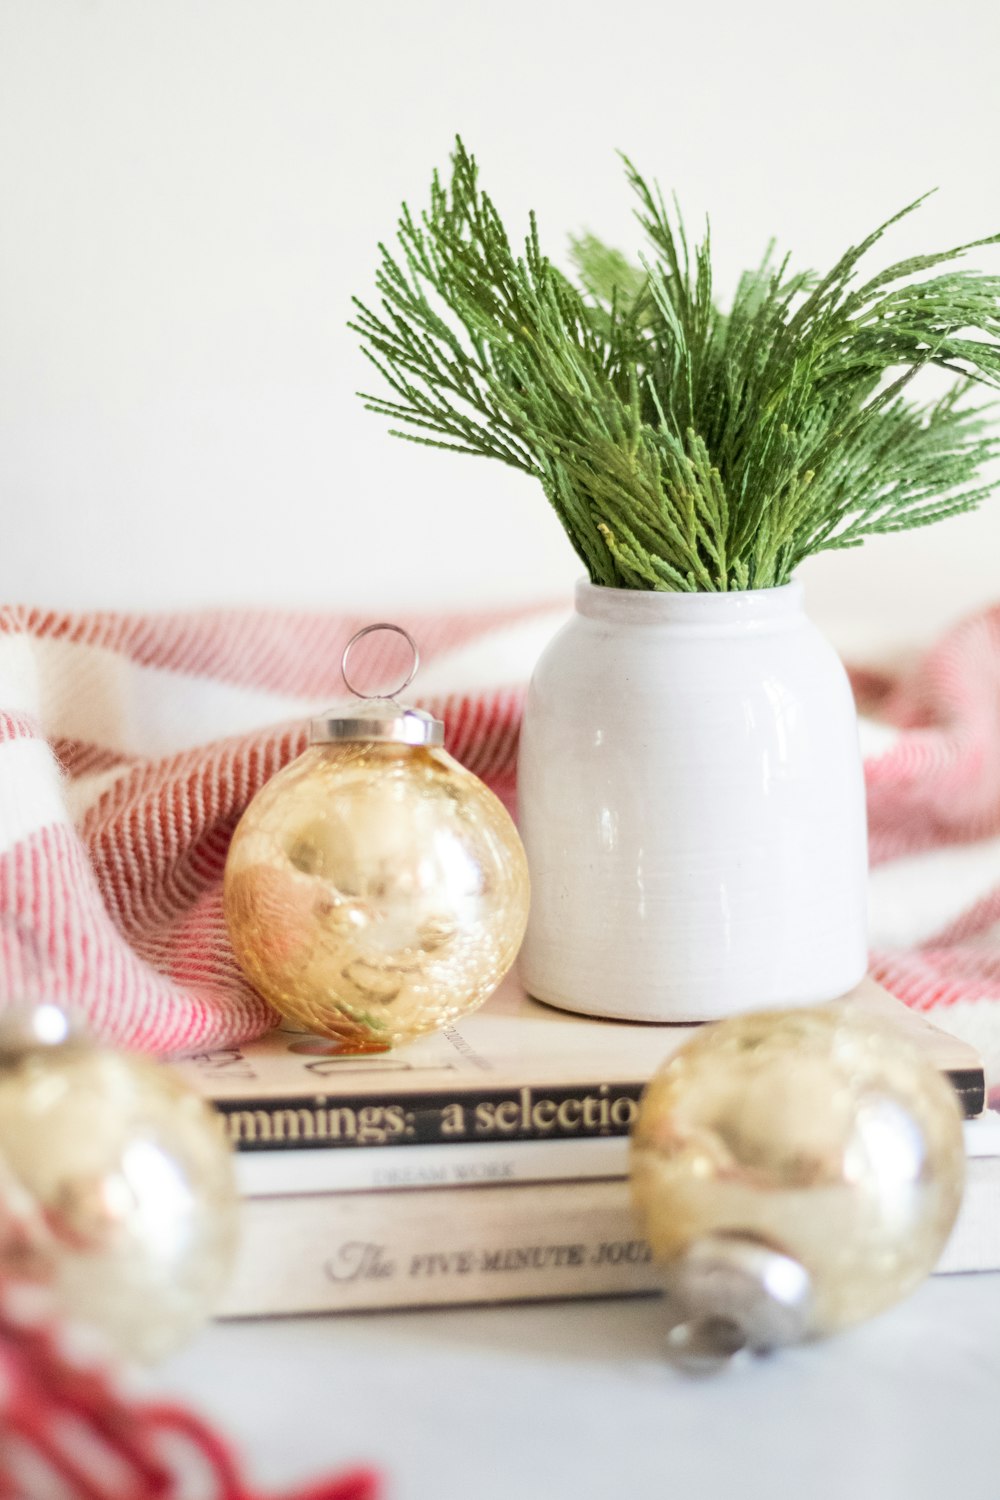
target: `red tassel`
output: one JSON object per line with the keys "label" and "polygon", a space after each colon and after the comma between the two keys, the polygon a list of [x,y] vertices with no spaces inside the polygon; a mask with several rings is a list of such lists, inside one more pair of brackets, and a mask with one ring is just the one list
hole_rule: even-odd
{"label": "red tassel", "polygon": [[[263,1493],[248,1487],[234,1454],[224,1440],[196,1415],[180,1405],[132,1402],[119,1391],[110,1372],[70,1361],[57,1322],[30,1310],[25,1288],[0,1281],[0,1500],[30,1500],[19,1477],[29,1455],[36,1470],[57,1478],[73,1500],[182,1500],[179,1477],[165,1455],[173,1442],[197,1454],[215,1481],[215,1500],[270,1500]],[[380,1486],[376,1473],[362,1468],[288,1494],[283,1500],[379,1500]],[[88,1437],[85,1445],[73,1436],[82,1429]],[[37,1306],[37,1287],[30,1292]]]}

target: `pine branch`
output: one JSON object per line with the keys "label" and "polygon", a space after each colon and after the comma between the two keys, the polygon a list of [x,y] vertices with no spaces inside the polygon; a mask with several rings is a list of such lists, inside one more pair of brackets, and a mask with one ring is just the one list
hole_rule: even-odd
{"label": "pine branch", "polygon": [[[458,140],[448,181],[433,177],[428,208],[417,218],[403,205],[394,249],[381,245],[374,307],[358,301],[352,326],[384,384],[383,393],[363,396],[367,408],[390,419],[395,434],[422,444],[494,458],[537,478],[594,583],[638,589],[720,591],[781,585],[805,558],[819,551],[860,545],[867,536],[926,525],[973,508],[993,489],[982,471],[1000,452],[983,407],[970,404],[974,387],[1000,387],[1000,279],[955,265],[971,249],[1000,244],[1000,236],[904,260],[861,282],[859,264],[888,231],[924,201],[908,205],[842,256],[826,275],[791,270],[770,245],[760,265],[742,275],[728,314],[714,300],[710,233],[692,245],[679,212],[623,158],[648,250],[637,266],[590,234],[571,245],[579,281],[571,281],[544,256],[533,216],[522,250],[516,251],[494,205],[480,187],[475,160]],[[911,399],[912,382],[930,365],[952,377],[948,393],[929,405]]]}

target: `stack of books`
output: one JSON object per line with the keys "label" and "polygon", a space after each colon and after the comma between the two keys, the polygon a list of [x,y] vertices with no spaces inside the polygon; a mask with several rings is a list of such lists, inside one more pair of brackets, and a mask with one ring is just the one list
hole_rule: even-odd
{"label": "stack of books", "polygon": [[[221,1112],[236,1153],[244,1210],[241,1255],[221,1312],[227,1317],[649,1293],[659,1288],[658,1275],[631,1213],[628,1186],[628,1135],[643,1087],[653,1073],[697,1028],[593,1020],[553,1010],[527,999],[512,976],[479,1013],[393,1053],[345,1056],[335,1042],[285,1029],[244,1047],[200,1054],[176,1064]],[[969,1180],[961,1217],[938,1270],[966,1271],[1000,1268],[1000,1116],[984,1115],[985,1085],[982,1064],[971,1048],[933,1027],[867,980],[854,996],[916,1038],[956,1087],[966,1115]]]}

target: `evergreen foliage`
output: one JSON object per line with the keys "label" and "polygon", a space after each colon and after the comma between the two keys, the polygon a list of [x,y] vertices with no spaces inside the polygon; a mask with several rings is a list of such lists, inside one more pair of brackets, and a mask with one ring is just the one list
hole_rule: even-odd
{"label": "evergreen foliage", "polygon": [[[538,478],[594,583],[639,589],[720,591],[778,586],[813,552],[859,545],[866,536],[920,526],[974,507],[991,488],[980,471],[1000,446],[970,393],[975,385],[1000,386],[1000,277],[954,266],[970,245],[904,260],[860,283],[857,265],[889,227],[924,201],[913,203],[844,254],[827,275],[792,270],[769,249],[759,267],[743,274],[727,314],[714,302],[710,235],[690,246],[681,218],[625,159],[649,253],[637,267],[590,235],[572,246],[579,280],[571,281],[541,251],[534,215],[522,251],[515,250],[493,203],[479,185],[475,161],[458,140],[447,184],[434,175],[428,210],[416,219],[404,204],[395,254],[382,245],[376,310],[359,301],[353,327],[390,391],[363,397],[368,408],[392,419],[398,437],[500,460]],[[934,402],[915,402],[906,387],[925,365],[950,372],[949,390]]]}

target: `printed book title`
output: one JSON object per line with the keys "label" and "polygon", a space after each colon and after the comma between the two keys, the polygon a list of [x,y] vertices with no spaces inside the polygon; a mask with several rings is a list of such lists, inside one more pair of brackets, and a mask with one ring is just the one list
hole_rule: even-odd
{"label": "printed book title", "polygon": [[626,1135],[635,1119],[642,1085],[597,1085],[541,1092],[525,1085],[512,1094],[478,1092],[450,1102],[414,1095],[391,1102],[373,1103],[362,1100],[329,1100],[322,1095],[309,1100],[215,1101],[232,1144],[239,1150],[350,1146],[373,1146],[495,1140],[546,1139]]}
{"label": "printed book title", "polygon": [[520,1246],[479,1247],[412,1254],[407,1257],[394,1256],[386,1245],[371,1241],[356,1240],[343,1243],[323,1266],[328,1280],[344,1283],[389,1280],[402,1277],[413,1281],[503,1273],[550,1272],[560,1270],[585,1270],[590,1267],[610,1267],[625,1268],[650,1264],[653,1257],[645,1240],[633,1238],[624,1240],[536,1244]]}

